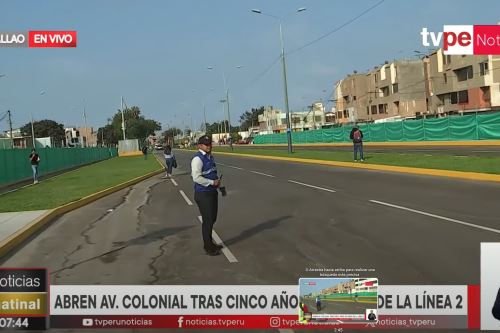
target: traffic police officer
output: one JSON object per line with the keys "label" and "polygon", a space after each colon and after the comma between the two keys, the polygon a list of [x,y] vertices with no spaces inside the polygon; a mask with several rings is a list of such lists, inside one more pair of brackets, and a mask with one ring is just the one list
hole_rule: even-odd
{"label": "traffic police officer", "polygon": [[198,139],[198,151],[193,158],[191,162],[191,173],[194,184],[195,193],[194,198],[198,206],[202,219],[202,233],[204,248],[207,254],[213,256],[219,255],[222,246],[214,243],[212,239],[212,230],[217,218],[218,206],[218,194],[217,190],[221,182],[218,176],[215,161],[211,154],[212,146],[212,141],[209,136],[205,135]]}

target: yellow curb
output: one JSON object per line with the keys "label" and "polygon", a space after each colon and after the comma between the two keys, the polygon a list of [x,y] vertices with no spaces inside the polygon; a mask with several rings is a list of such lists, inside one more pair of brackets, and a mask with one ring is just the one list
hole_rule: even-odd
{"label": "yellow curb", "polygon": [[[402,147],[408,146],[413,147],[420,146],[424,147],[429,146],[494,146],[500,146],[500,140],[478,140],[476,141],[425,141],[403,142],[364,142],[363,144],[366,146]],[[300,147],[351,147],[352,143],[345,142],[347,143],[295,143],[292,145]],[[238,147],[248,147],[255,148],[260,146],[265,147],[286,147],[288,144],[254,144],[249,146],[247,145],[238,145]]]}
{"label": "yellow curb", "polygon": [[427,175],[471,180],[484,181],[500,182],[500,175],[472,172],[467,172],[446,170],[419,168],[371,164],[347,162],[330,161],[299,158],[294,158],[271,156],[244,154],[221,152],[215,152],[215,154],[246,157],[251,158],[286,161],[303,163],[321,165],[344,167],[394,172],[412,174]]}
{"label": "yellow curb", "polygon": [[0,259],[10,251],[57,217],[88,204],[110,194],[123,189],[129,186],[134,185],[144,180],[159,174],[163,173],[163,168],[114,186],[69,203],[50,210],[46,213],[33,221],[32,222],[0,242]]}
{"label": "yellow curb", "polygon": [[124,157],[137,156],[141,156],[144,154],[140,151],[133,151],[131,152],[123,152],[119,153],[119,157]]}

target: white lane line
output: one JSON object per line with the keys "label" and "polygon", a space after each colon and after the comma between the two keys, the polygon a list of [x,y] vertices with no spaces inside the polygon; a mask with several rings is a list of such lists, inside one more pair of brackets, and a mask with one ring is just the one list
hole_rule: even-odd
{"label": "white lane line", "polygon": [[375,200],[369,200],[370,202],[395,208],[427,216],[455,223],[467,226],[500,234],[500,230],[495,229],[487,227],[466,222],[458,220],[437,215],[417,210],[401,206],[396,205]]}
{"label": "white lane line", "polygon": [[188,205],[192,206],[193,204],[190,200],[182,190],[179,190],[179,191],[187,203]]}
{"label": "white lane line", "polygon": [[172,181],[173,185],[178,186],[177,182],[173,179],[171,177],[171,183]]}
{"label": "white lane line", "polygon": [[271,175],[255,171],[250,170],[250,172],[261,175],[274,178],[276,176],[272,175]]}
{"label": "white lane line", "polygon": [[233,166],[228,165],[227,167],[228,167],[239,170],[244,170],[244,169],[239,167]]}
{"label": "white lane line", "polygon": [[[217,244],[224,246],[221,250],[222,252],[226,257],[230,263],[235,263],[239,261],[236,258],[229,249],[223,242],[216,232],[214,231],[216,230],[212,230],[212,237]],[[198,219],[200,223],[204,223],[202,221],[202,217],[198,215]]]}
{"label": "white lane line", "polygon": [[300,185],[313,188],[330,192],[335,193],[336,191],[332,189],[329,189],[316,186],[299,182],[291,180],[288,180],[288,182],[294,183]]}

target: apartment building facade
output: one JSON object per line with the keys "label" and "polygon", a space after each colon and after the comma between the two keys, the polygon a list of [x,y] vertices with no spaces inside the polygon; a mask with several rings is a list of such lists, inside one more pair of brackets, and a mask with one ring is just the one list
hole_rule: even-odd
{"label": "apartment building facade", "polygon": [[400,116],[404,118],[413,118],[427,111],[427,98],[426,79],[423,62],[419,60],[400,60],[377,67],[367,73],[360,74],[356,73],[349,75],[337,83],[335,91],[336,109],[336,123],[370,122],[386,118]]}
{"label": "apartment building facade", "polygon": [[487,55],[481,56],[444,55],[441,48],[428,56],[429,114],[437,116],[493,111],[500,111],[500,56]]}

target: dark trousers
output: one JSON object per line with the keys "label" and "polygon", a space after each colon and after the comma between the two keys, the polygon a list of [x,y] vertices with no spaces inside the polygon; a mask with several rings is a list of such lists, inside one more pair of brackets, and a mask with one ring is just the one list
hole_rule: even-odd
{"label": "dark trousers", "polygon": [[210,191],[208,192],[195,192],[194,199],[198,206],[203,221],[202,226],[202,234],[204,246],[205,249],[210,249],[213,247],[212,242],[212,230],[217,218],[218,208],[218,191]]}
{"label": "dark trousers", "polygon": [[363,150],[363,144],[362,142],[360,143],[354,143],[354,159],[357,160],[358,151],[359,151],[361,160],[362,159],[364,159]]}
{"label": "dark trousers", "polygon": [[166,172],[171,175],[172,174],[172,170],[173,160],[172,158],[167,158],[165,159],[166,165],[166,170],[167,168]]}

